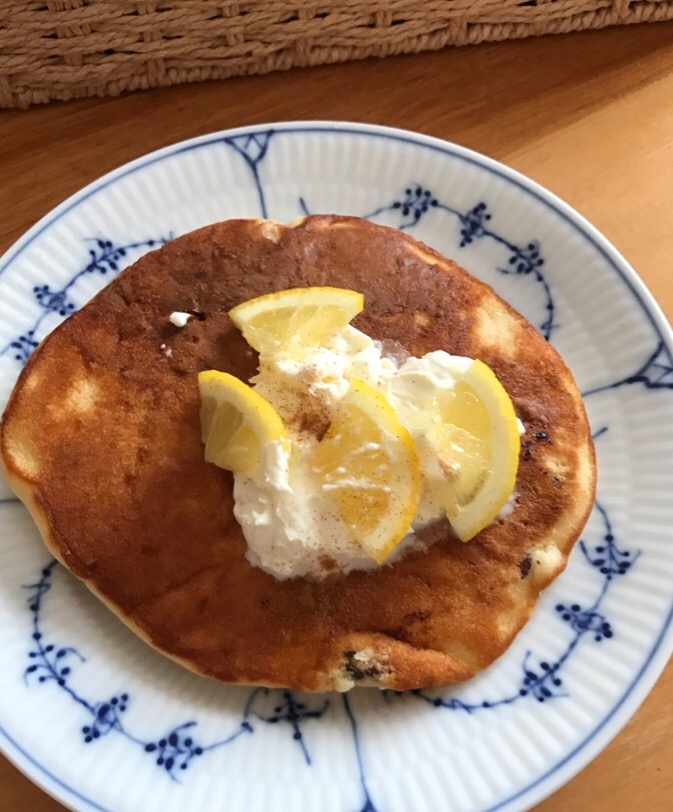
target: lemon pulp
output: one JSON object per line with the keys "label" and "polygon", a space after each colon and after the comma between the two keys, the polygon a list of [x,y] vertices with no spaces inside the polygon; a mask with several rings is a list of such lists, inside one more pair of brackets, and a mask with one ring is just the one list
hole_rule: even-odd
{"label": "lemon pulp", "polygon": [[249,386],[228,373],[210,370],[199,373],[198,380],[201,399],[200,417],[203,441],[205,445],[205,460],[221,467],[249,477],[257,475],[260,469],[262,447],[278,440],[289,449],[290,442],[282,420],[272,405]]}
{"label": "lemon pulp", "polygon": [[417,508],[420,489],[420,466],[411,436],[399,420],[393,408],[381,394],[361,381],[351,379],[348,391],[338,406],[327,432],[317,447],[313,459],[313,470],[320,479],[322,490],[338,504],[342,517],[365,552],[378,563],[384,561],[409,530]]}
{"label": "lemon pulp", "polygon": [[236,326],[240,329],[248,343],[262,355],[290,354],[299,347],[317,347],[336,332],[345,326],[364,308],[364,296],[356,291],[331,287],[311,287],[290,289],[268,294],[245,302],[230,310],[228,315]]}

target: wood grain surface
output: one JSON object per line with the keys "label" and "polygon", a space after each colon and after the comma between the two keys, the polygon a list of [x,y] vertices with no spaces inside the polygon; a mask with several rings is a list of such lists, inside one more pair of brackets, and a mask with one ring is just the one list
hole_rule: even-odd
{"label": "wood grain surface", "polygon": [[[516,168],[567,200],[611,240],[633,265],[672,320],[673,313],[673,22],[471,47],[218,82],[147,91],[119,98],[60,103],[0,113],[0,251],[6,250],[34,222],[62,200],[103,173],[145,153],[181,139],[232,126],[292,119],[338,119],[371,122],[416,130],[470,147]],[[597,759],[567,785],[538,806],[536,812],[669,812],[673,807],[673,667],[671,663],[633,719]],[[0,757],[0,811],[56,812],[64,808],[44,794]]]}

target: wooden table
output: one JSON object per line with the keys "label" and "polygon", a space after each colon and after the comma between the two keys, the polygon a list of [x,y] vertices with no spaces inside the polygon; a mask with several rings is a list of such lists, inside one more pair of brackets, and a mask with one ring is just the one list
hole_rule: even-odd
{"label": "wooden table", "polygon": [[[0,114],[0,164],[3,169],[0,192],[0,251],[4,251],[35,221],[63,199],[103,173],[146,152],[191,136],[243,124],[293,119],[342,119],[379,123],[416,130],[463,144],[515,167],[562,197],[594,223],[628,258],[673,321],[673,286],[670,282],[673,259],[673,22],[437,52],[145,92],[120,98],[59,103]],[[538,812],[666,812],[673,808],[673,664],[669,666],[647,700],[614,742],[573,781],[537,807]],[[1,758],[0,763],[0,809],[54,812],[62,809]]]}

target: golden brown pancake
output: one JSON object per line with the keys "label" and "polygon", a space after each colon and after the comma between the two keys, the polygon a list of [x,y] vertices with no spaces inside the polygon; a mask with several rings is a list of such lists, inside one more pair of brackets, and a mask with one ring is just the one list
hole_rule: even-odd
{"label": "golden brown pancake", "polygon": [[[43,341],[23,371],[4,414],[0,440],[7,481],[30,510],[49,549],[144,640],[188,668],[223,681],[319,691],[369,684],[401,690],[467,680],[502,654],[531,615],[540,593],[562,570],[591,509],[595,484],[595,459],[586,416],[574,379],[555,350],[491,289],[448,260],[401,232],[350,217],[312,216],[288,227],[260,220],[227,221],[192,232],[141,258]],[[491,524],[469,543],[458,542],[445,521],[428,528],[433,544],[374,570],[331,575],[324,580],[298,579],[280,581],[246,561],[246,542],[232,513],[232,474],[206,463],[200,436],[197,372],[213,367],[247,380],[256,372],[256,356],[226,315],[239,302],[276,290],[317,284],[363,291],[366,306],[353,325],[376,339],[396,341],[417,357],[436,349],[480,359],[495,370],[525,425],[514,511]],[[168,322],[172,311],[190,311],[196,315],[180,330]]]}

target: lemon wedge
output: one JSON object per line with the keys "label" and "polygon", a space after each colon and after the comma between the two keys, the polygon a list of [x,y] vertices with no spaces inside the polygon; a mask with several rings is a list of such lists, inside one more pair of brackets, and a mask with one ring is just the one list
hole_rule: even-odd
{"label": "lemon wedge", "polygon": [[344,327],[364,308],[364,298],[362,294],[352,290],[330,287],[308,287],[283,290],[246,301],[230,310],[228,314],[232,321],[241,331],[247,342],[262,355],[290,354],[298,348],[317,347],[336,332]]}
{"label": "lemon wedge", "polygon": [[315,449],[312,465],[314,473],[320,478],[322,490],[337,503],[343,518],[366,553],[377,563],[383,562],[407,533],[416,512],[420,489],[420,465],[411,435],[399,420],[394,410],[383,395],[357,379],[351,379],[348,390],[338,406],[327,432]]}
{"label": "lemon wedge", "polygon": [[280,440],[289,454],[290,442],[281,419],[272,405],[249,386],[230,374],[213,370],[199,372],[198,379],[201,401],[200,417],[201,421],[202,439],[205,444],[205,460],[218,466],[249,477],[254,477],[260,469],[261,453],[265,445]]}
{"label": "lemon wedge", "polygon": [[[457,381],[452,388],[439,390],[422,409],[425,423],[421,441],[417,440],[426,474],[436,488],[454,530],[461,540],[467,541],[492,522],[513,492],[519,463],[520,439],[515,412],[510,398],[492,370],[481,361],[476,360],[457,376]],[[435,459],[429,460],[429,452]]]}

